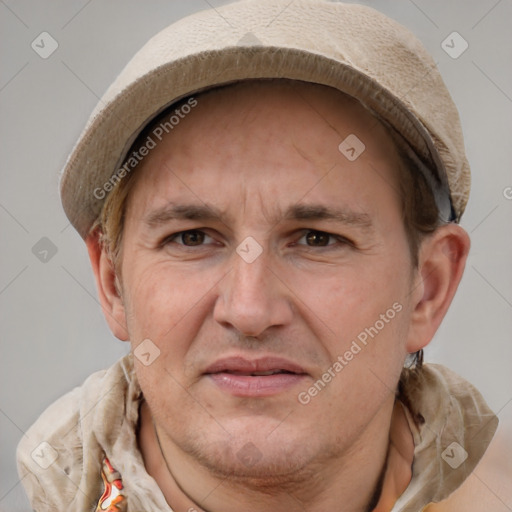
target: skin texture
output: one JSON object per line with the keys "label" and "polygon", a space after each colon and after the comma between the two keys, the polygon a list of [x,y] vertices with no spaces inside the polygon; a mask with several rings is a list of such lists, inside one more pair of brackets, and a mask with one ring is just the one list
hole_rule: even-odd
{"label": "skin texture", "polygon": [[[136,370],[147,404],[142,408],[140,445],[149,472],[154,475],[170,505],[178,511],[191,509],[212,511],[324,510],[365,511],[387,456],[397,382],[406,356],[428,344],[447,310],[460,280],[469,246],[467,234],[457,225],[442,226],[422,243],[419,268],[412,268],[397,189],[399,158],[385,129],[358,103],[327,87],[303,84],[250,83],[201,95],[195,108],[148,155],[137,172],[126,215],[118,293],[112,264],[93,235],[87,241],[104,312],[113,334],[136,347],[148,338],[161,353],[148,367],[136,360]],[[220,358],[233,355],[249,358],[280,356],[302,367],[305,374],[297,384],[268,397],[238,397],[222,389],[203,371]],[[401,310],[304,406],[297,395],[309,389],[350,347],[359,334],[377,323],[393,305]],[[219,209],[221,219],[164,219],[157,209],[186,204]],[[287,219],[283,213],[297,205],[342,209],[343,219]],[[355,161],[349,161],[337,147],[351,133],[365,143],[365,149]],[[248,236],[256,240],[263,252],[250,264],[235,251]],[[410,479],[407,464],[396,465],[392,494],[400,495]],[[160,455],[151,424],[154,420],[171,473]]]}

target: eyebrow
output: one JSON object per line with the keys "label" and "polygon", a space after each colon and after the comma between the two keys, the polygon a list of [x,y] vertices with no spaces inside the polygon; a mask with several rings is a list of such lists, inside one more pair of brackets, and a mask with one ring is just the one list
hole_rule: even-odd
{"label": "eyebrow", "polygon": [[373,225],[371,218],[367,213],[357,212],[348,209],[327,207],[323,205],[294,205],[289,208],[284,215],[284,219],[289,220],[326,220],[354,226],[366,229],[371,229]]}
{"label": "eyebrow", "polygon": [[170,203],[151,212],[145,216],[144,221],[149,227],[156,227],[160,225],[165,224],[173,220],[190,220],[213,221],[223,221],[225,215],[219,210],[212,206],[193,204],[180,204]]}
{"label": "eyebrow", "polygon": [[[287,209],[282,217],[282,220],[309,221],[325,220],[361,228],[366,230],[370,230],[374,227],[370,216],[366,213],[358,212],[344,208],[334,208],[319,204],[312,204],[310,205],[292,205]],[[171,202],[164,206],[150,212],[145,216],[143,220],[146,225],[151,228],[155,228],[174,220],[197,220],[206,222],[211,221],[215,221],[225,223],[230,221],[231,217],[224,213],[216,207],[210,205],[192,204],[177,204]],[[278,223],[280,219],[274,219],[274,223]]]}

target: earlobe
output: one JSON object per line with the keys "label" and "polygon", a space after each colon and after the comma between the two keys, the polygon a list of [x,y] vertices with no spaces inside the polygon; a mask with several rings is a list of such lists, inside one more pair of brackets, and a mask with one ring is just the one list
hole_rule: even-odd
{"label": "earlobe", "polygon": [[125,341],[129,339],[126,321],[126,315],[124,305],[120,291],[117,285],[117,277],[112,263],[99,239],[100,233],[98,229],[88,235],[85,241],[87,246],[89,256],[94,274],[100,302],[107,322],[113,334],[120,340]]}
{"label": "earlobe", "polygon": [[463,274],[471,240],[465,230],[456,224],[450,224],[440,227],[423,241],[421,246],[417,278],[413,285],[413,309],[406,349],[409,353],[413,353],[425,347],[432,339],[447,311],[452,301]]}

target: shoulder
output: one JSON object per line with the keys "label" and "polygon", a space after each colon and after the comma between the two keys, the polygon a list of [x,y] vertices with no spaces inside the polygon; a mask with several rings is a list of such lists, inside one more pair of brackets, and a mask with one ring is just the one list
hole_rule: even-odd
{"label": "shoulder", "polygon": [[[88,500],[93,504],[97,492],[89,475],[101,473],[102,449],[98,441],[96,423],[103,422],[98,416],[103,416],[103,409],[110,406],[109,401],[119,404],[123,402],[130,376],[131,366],[125,357],[106,370],[102,370],[90,375],[81,386],[75,388],[50,405],[39,417],[22,438],[17,448],[17,460],[18,472],[33,508],[39,512],[67,510],[70,505],[77,505],[80,500],[85,506],[86,494],[92,494]],[[98,493],[101,488],[101,480],[98,484]],[[124,407],[117,407],[124,412]]]}
{"label": "shoulder", "polygon": [[[413,466],[413,477],[409,486],[397,503],[396,510],[421,510],[427,503],[443,501],[472,478],[476,467],[484,455],[495,433],[498,423],[498,419],[478,390],[465,379],[446,367],[436,364],[425,364],[420,370],[404,371],[400,383],[400,396],[410,415],[409,424],[414,437],[415,451]],[[438,509],[426,508],[433,511]]]}
{"label": "shoulder", "polygon": [[512,408],[506,417],[501,421],[495,436],[486,452],[475,470],[461,486],[445,500],[427,507],[426,512],[458,512],[462,510],[466,512],[479,512],[483,510],[491,510],[495,512],[508,512],[512,503],[512,488],[510,484],[512,477]]}

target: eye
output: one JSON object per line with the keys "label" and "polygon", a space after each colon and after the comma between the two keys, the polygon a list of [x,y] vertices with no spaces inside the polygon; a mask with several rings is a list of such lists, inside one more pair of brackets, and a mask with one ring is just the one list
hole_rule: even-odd
{"label": "eye", "polygon": [[310,247],[322,247],[335,246],[336,244],[347,245],[352,245],[352,243],[348,240],[343,237],[335,235],[321,231],[313,230],[307,230],[301,238],[296,242],[300,245],[306,245]]}
{"label": "eye", "polygon": [[163,242],[164,245],[172,242],[181,245],[189,247],[199,246],[203,245],[205,241],[207,242],[211,242],[214,240],[212,238],[202,231],[198,230],[189,230],[176,233],[167,237]]}
{"label": "eye", "polygon": [[331,245],[329,242],[333,239],[333,236],[327,233],[319,231],[313,231],[309,230],[299,239],[298,244],[304,239],[308,246],[321,247]]}
{"label": "eye", "polygon": [[322,232],[318,231],[309,231],[300,239],[304,238],[307,244],[311,246],[325,246],[330,245],[330,241],[333,237],[327,233]]}

